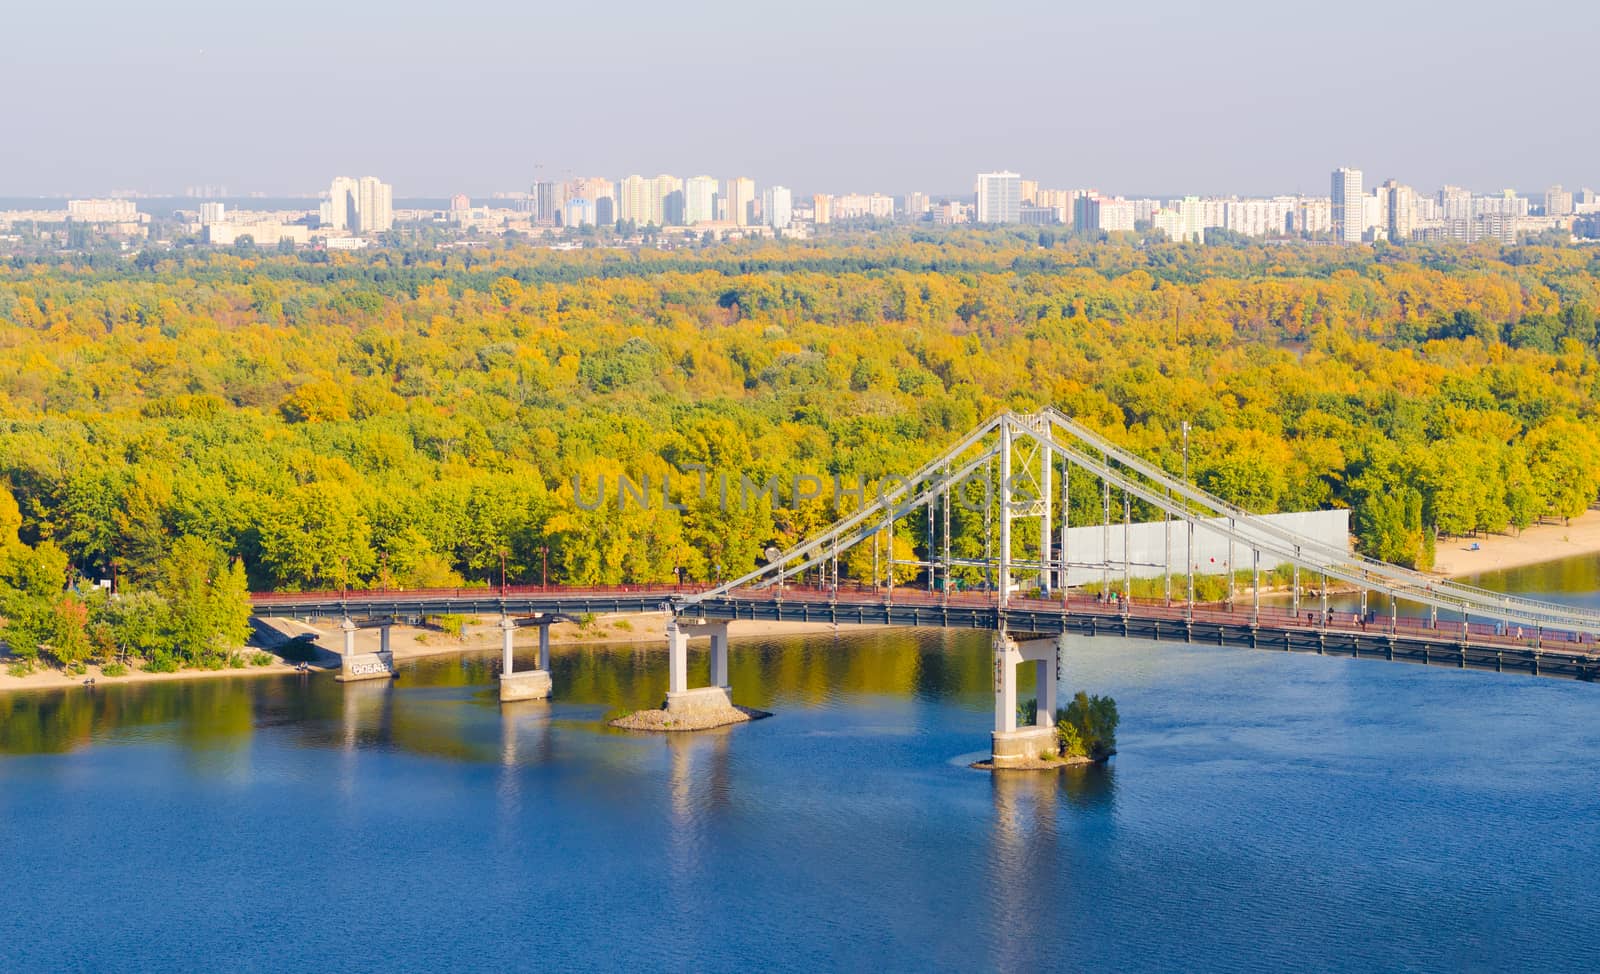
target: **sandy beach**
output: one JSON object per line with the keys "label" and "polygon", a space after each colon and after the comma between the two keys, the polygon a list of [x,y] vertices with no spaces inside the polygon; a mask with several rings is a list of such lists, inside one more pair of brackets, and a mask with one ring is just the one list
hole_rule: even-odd
{"label": "sandy beach", "polygon": [[[92,677],[98,686],[203,678],[281,675],[295,672],[295,666],[274,655],[273,664],[213,670],[187,669],[171,673],[152,673],[133,669],[119,677],[105,676],[98,665],[89,665],[85,675],[71,675],[55,669],[40,669],[26,676],[13,676],[0,669],[0,690],[43,690],[78,687]],[[392,627],[390,646],[396,661],[443,654],[500,649],[502,636],[494,618],[470,618],[459,637],[438,629],[407,626]],[[551,627],[551,645],[654,644],[665,650],[666,613],[651,612],[598,617],[591,625],[558,624]],[[269,652],[289,639],[308,634],[316,637],[316,644],[327,652],[317,670],[337,668],[343,637],[335,621],[324,619],[313,625],[291,618],[267,618],[258,620],[257,636],[245,651],[246,656],[261,648]],[[828,623],[784,622],[741,620],[731,624],[730,637],[734,642],[752,638],[832,632],[835,627]],[[356,652],[373,652],[379,648],[380,632],[376,628],[357,631]],[[518,630],[513,644],[519,648],[538,646],[536,629]],[[850,629],[878,628],[852,625]]]}
{"label": "sandy beach", "polygon": [[[1490,534],[1475,538],[1440,538],[1436,551],[1434,570],[1441,575],[1460,576],[1494,570],[1521,567],[1578,555],[1600,555],[1600,510],[1590,510],[1567,524],[1536,524],[1515,535]],[[1479,544],[1479,551],[1470,550],[1474,543]]]}

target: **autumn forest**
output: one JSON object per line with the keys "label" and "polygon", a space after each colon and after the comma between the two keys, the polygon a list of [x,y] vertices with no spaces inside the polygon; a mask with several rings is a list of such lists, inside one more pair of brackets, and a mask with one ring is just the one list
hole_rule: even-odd
{"label": "autumn forest", "polygon": [[[181,615],[200,589],[359,587],[498,583],[502,566],[514,582],[627,583],[734,574],[834,517],[822,501],[725,511],[706,501],[679,510],[589,510],[573,501],[574,484],[707,470],[760,480],[795,470],[868,482],[913,469],[995,410],[1054,405],[1173,471],[1180,469],[1180,424],[1190,422],[1190,471],[1204,488],[1259,512],[1349,506],[1360,549],[1372,556],[1427,568],[1436,535],[1508,530],[1585,511],[1600,489],[1600,256],[1570,248],[1447,249],[1086,244],[1015,232],[922,235],[900,232],[821,242],[731,244],[689,251],[491,249],[300,256],[239,250],[14,262],[0,267],[0,588],[10,644],[123,644],[138,625],[61,588],[67,577],[110,578]],[[219,609],[205,618],[169,621],[170,645],[226,646],[240,623]]]}

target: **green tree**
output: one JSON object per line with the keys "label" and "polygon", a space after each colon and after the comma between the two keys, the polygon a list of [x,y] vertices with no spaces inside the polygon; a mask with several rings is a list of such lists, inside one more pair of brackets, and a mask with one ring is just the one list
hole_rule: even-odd
{"label": "green tree", "polygon": [[1058,715],[1057,734],[1064,756],[1090,757],[1094,761],[1104,761],[1116,752],[1116,732],[1120,719],[1114,700],[1110,697],[1093,695],[1080,691]]}

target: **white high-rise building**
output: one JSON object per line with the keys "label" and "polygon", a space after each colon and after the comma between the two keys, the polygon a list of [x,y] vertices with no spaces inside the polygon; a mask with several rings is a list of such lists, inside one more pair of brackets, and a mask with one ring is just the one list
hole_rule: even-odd
{"label": "white high-rise building", "polygon": [[1340,168],[1333,172],[1331,183],[1332,216],[1336,238],[1344,242],[1361,242],[1367,218],[1363,200],[1363,175],[1360,169]]}
{"label": "white high-rise building", "polygon": [[774,229],[781,230],[789,227],[792,219],[792,194],[789,188],[781,186],[772,186],[765,190],[762,197],[762,211],[764,223]]}
{"label": "white high-rise building", "polygon": [[638,227],[643,227],[654,223],[659,225],[659,215],[652,212],[652,204],[654,197],[655,181],[636,174],[625,177],[619,184],[617,193],[618,218],[623,221],[630,221]]}
{"label": "white high-rise building", "polygon": [[392,187],[375,177],[367,176],[359,180],[359,203],[358,208],[360,233],[380,233],[389,231],[393,225]]}
{"label": "white high-rise building", "polygon": [[202,202],[199,209],[200,221],[203,226],[221,223],[225,221],[225,204],[217,201]]}
{"label": "white high-rise building", "polygon": [[1563,217],[1572,215],[1574,208],[1574,200],[1573,195],[1570,191],[1566,191],[1559,183],[1547,189],[1545,196],[1545,215],[1553,217]]}
{"label": "white high-rise building", "polygon": [[651,196],[651,210],[658,226],[680,225],[684,223],[684,202],[683,179],[667,174],[661,174],[652,179]]}
{"label": "white high-rise building", "polygon": [[689,177],[684,184],[684,223],[690,226],[715,220],[719,183],[714,177],[702,176]]}
{"label": "white high-rise building", "polygon": [[1391,242],[1402,243],[1412,240],[1416,220],[1415,191],[1410,187],[1391,179],[1384,183],[1380,192],[1384,199],[1386,214],[1388,238]]}
{"label": "white high-rise building", "polygon": [[323,228],[344,231],[354,231],[358,224],[358,185],[356,179],[341,176],[333,179],[328,201],[321,205],[320,223]]}
{"label": "white high-rise building", "polygon": [[976,222],[984,224],[1000,224],[1019,223],[1021,219],[1021,177],[1017,173],[1006,171],[977,174],[977,189]]}
{"label": "white high-rise building", "polygon": [[393,225],[392,187],[371,176],[356,179],[340,176],[332,181],[328,201],[321,205],[320,222],[322,227],[354,233],[376,233],[389,231]]}
{"label": "white high-rise building", "polygon": [[1439,210],[1438,218],[1444,220],[1470,220],[1473,216],[1473,199],[1471,191],[1458,186],[1446,185],[1439,190],[1437,197]]}
{"label": "white high-rise building", "polygon": [[726,195],[726,219],[742,227],[750,224],[750,211],[756,195],[755,181],[745,176],[728,180]]}

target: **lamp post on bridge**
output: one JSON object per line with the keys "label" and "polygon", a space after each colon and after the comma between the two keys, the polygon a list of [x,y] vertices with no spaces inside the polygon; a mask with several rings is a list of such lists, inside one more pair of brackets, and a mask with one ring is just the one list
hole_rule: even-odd
{"label": "lamp post on bridge", "polygon": [[539,549],[541,556],[541,580],[540,587],[542,592],[546,589],[547,585],[548,569],[548,545],[541,545]]}
{"label": "lamp post on bridge", "polygon": [[502,597],[506,594],[507,588],[507,552],[503,547],[499,552],[501,567],[501,584],[500,589]]}

